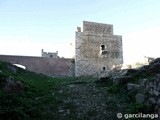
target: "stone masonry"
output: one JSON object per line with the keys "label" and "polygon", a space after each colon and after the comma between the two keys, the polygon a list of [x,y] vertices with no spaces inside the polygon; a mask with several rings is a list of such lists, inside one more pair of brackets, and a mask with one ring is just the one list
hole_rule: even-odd
{"label": "stone masonry", "polygon": [[12,64],[17,64],[22,65],[26,67],[26,70],[32,71],[38,73],[42,73],[46,75],[53,76],[74,76],[74,68],[75,64],[74,63],[74,59],[60,58],[41,57],[24,56],[18,56],[4,55],[0,55],[0,61],[10,62]]}
{"label": "stone masonry", "polygon": [[113,34],[113,25],[107,24],[97,23],[93,22],[83,21],[83,33],[80,28],[81,27],[77,27],[77,29],[75,41],[75,76],[97,76],[99,73],[104,72],[111,69],[113,65],[118,65],[123,63],[123,59],[122,42],[122,36]]}
{"label": "stone masonry", "polygon": [[58,55],[58,51],[54,52],[44,52],[44,50],[42,48],[41,55],[43,57],[56,58],[60,57]]}

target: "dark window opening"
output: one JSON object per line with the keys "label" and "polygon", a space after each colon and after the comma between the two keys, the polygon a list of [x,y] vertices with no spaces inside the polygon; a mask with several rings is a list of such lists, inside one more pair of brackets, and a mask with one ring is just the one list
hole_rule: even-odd
{"label": "dark window opening", "polygon": [[105,67],[103,67],[103,71],[105,71]]}
{"label": "dark window opening", "polygon": [[102,55],[106,55],[108,53],[107,49],[106,51],[102,51]]}
{"label": "dark window opening", "polygon": [[101,45],[101,50],[105,50],[105,45]]}
{"label": "dark window opening", "polygon": [[101,45],[100,48],[100,55],[104,56],[102,57],[107,57],[108,52],[106,48],[106,45]]}
{"label": "dark window opening", "polygon": [[53,57],[53,55],[50,55],[50,57]]}

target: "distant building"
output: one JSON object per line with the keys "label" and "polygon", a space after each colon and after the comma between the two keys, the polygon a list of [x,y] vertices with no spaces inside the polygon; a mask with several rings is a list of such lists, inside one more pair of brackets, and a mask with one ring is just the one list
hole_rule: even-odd
{"label": "distant building", "polygon": [[43,57],[55,58],[59,58],[58,53],[58,51],[54,52],[44,52],[43,48],[42,50],[41,55]]}

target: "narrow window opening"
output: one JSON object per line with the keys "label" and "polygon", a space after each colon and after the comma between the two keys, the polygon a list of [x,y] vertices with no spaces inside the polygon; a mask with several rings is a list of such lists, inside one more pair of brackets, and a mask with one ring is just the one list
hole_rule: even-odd
{"label": "narrow window opening", "polygon": [[103,44],[101,45],[100,46],[100,54],[102,58],[107,57],[108,53],[108,51],[106,47],[107,46]]}
{"label": "narrow window opening", "polygon": [[105,67],[103,67],[103,71],[105,71]]}
{"label": "narrow window opening", "polygon": [[101,50],[105,50],[105,45],[101,45]]}

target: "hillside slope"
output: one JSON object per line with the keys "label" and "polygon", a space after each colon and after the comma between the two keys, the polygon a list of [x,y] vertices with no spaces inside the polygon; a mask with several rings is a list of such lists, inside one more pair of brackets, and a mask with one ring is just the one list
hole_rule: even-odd
{"label": "hillside slope", "polygon": [[[83,119],[92,120],[114,120],[118,119],[117,116],[118,112],[123,114],[121,115],[134,113],[135,114],[140,112],[143,113],[154,113],[154,106],[147,106],[143,102],[137,103],[135,96],[137,93],[137,91],[128,90],[128,86],[127,83],[129,82],[133,84],[140,84],[142,79],[146,79],[150,80],[155,79],[155,75],[159,72],[159,62],[154,61],[150,66],[145,66],[139,69],[135,70],[126,70],[117,72],[113,72],[105,78],[101,78],[101,80],[97,80],[96,78],[88,77],[74,77],[54,78],[39,74],[34,73],[17,67],[5,62],[0,62],[0,120],[85,120]],[[123,118],[128,119],[123,116]]]}
{"label": "hillside slope", "polygon": [[105,119],[109,120],[116,119],[117,112],[123,112],[125,107],[127,106],[125,102],[122,105],[120,95],[118,95],[107,92],[108,88],[106,84],[95,83],[95,78],[71,78],[66,77],[62,78],[54,78],[24,70],[5,62],[0,62],[0,119],[3,120],[62,120],[77,120],[90,119],[94,120],[101,119],[101,120]]}

